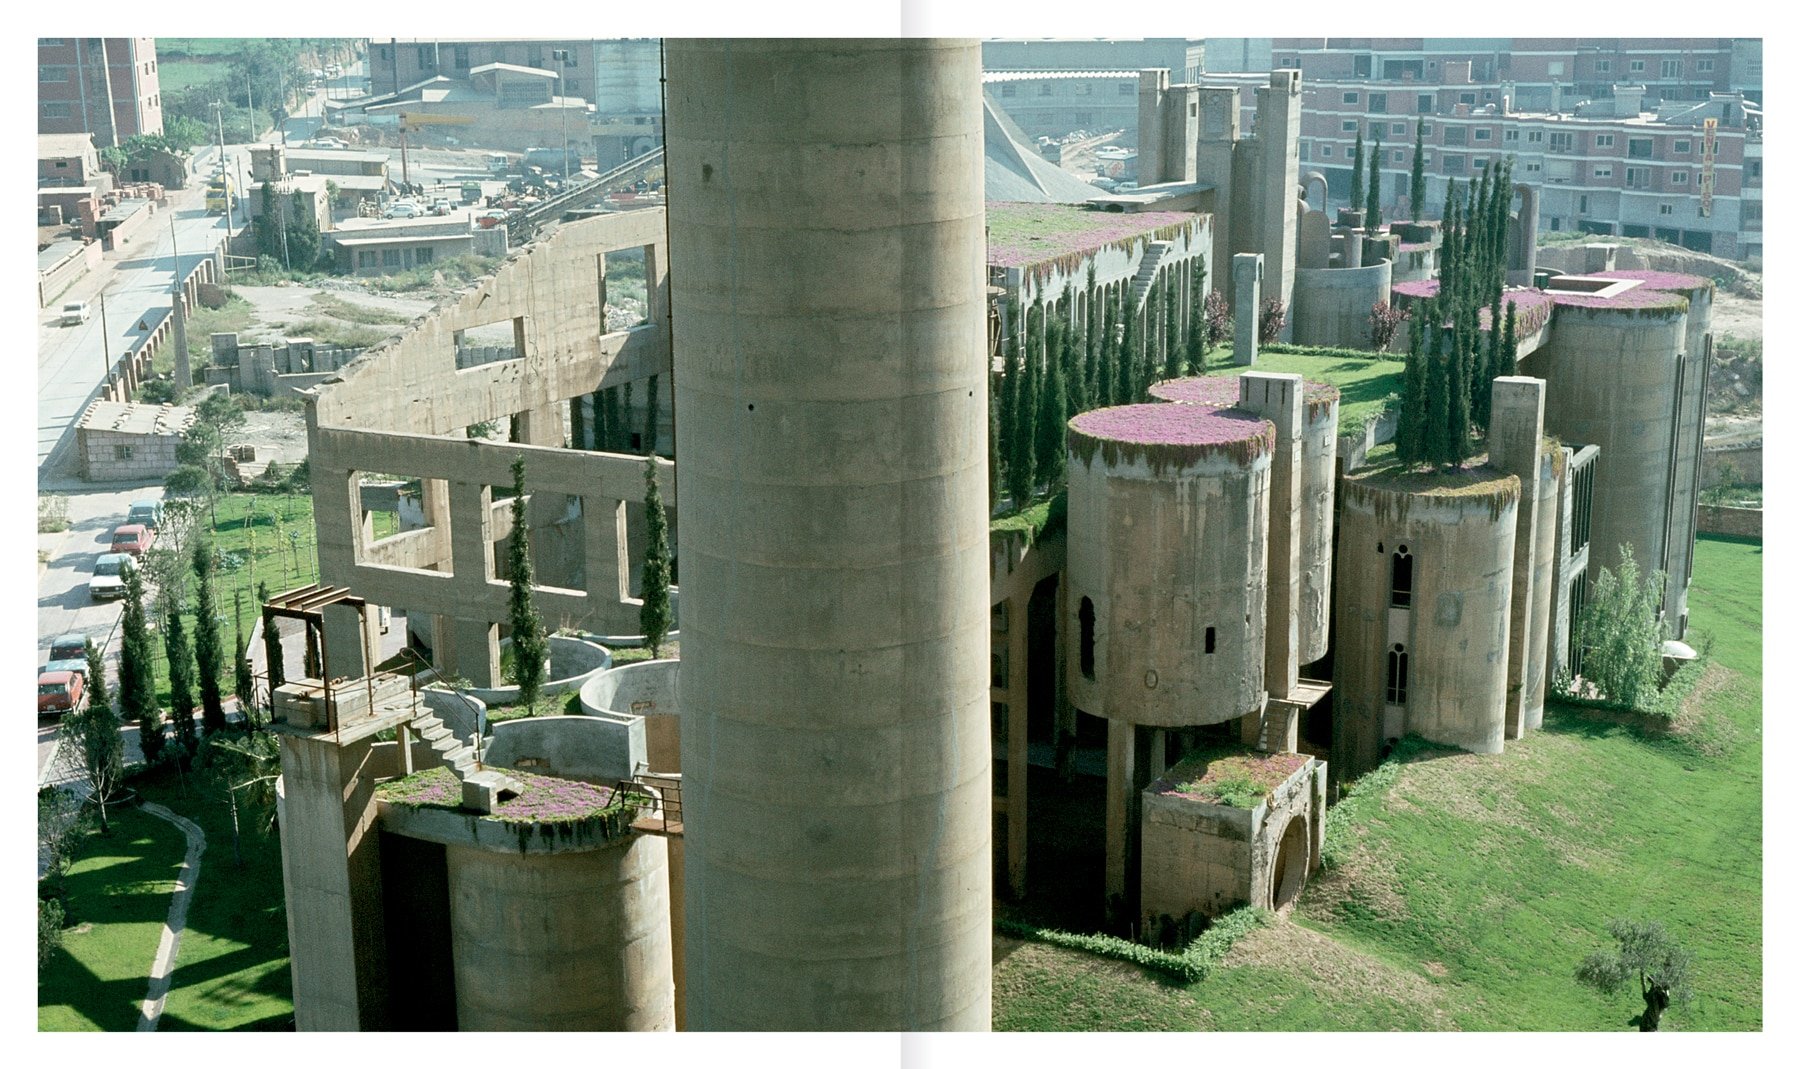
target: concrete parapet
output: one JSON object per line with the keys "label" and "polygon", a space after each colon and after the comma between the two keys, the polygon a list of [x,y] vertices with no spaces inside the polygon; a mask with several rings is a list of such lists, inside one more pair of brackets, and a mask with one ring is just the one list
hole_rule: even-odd
{"label": "concrete parapet", "polygon": [[643,717],[646,740],[646,759],[651,772],[672,774],[681,772],[678,691],[680,661],[671,659],[659,659],[612,668],[592,676],[581,688],[580,701],[583,712],[588,715],[613,714]]}
{"label": "concrete parapet", "polygon": [[635,775],[645,767],[645,736],[642,718],[624,714],[530,717],[497,722],[482,755],[483,764],[529,772],[548,772],[565,777],[609,785]]}
{"label": "concrete parapet", "polygon": [[1262,301],[1263,257],[1261,253],[1238,253],[1231,259],[1232,273],[1234,329],[1234,363],[1243,366],[1254,365],[1259,339],[1259,318]]}
{"label": "concrete parapet", "polygon": [[1371,343],[1369,316],[1376,303],[1389,300],[1393,262],[1384,259],[1368,266],[1315,269],[1299,269],[1295,273],[1291,318],[1294,341],[1299,344],[1367,349]]}

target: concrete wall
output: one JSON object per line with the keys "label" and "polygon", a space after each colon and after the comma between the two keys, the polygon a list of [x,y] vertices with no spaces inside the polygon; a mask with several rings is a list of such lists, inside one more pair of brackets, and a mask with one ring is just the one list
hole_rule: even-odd
{"label": "concrete wall", "polygon": [[660,836],[636,835],[602,849],[544,855],[503,854],[475,846],[446,847],[458,1025],[462,1031],[673,1031],[673,982],[668,923],[668,845]]}
{"label": "concrete wall", "polygon": [[180,437],[172,434],[160,435],[117,432],[101,428],[79,427],[77,432],[84,479],[97,482],[161,480],[178,466],[175,453]]}
{"label": "concrete wall", "polygon": [[598,716],[537,716],[503,721],[493,725],[492,737],[481,756],[485,765],[534,772],[554,770],[555,775],[607,785],[635,776],[645,760],[643,720],[627,715],[605,714]]}
{"label": "concrete wall", "polygon": [[1738,508],[1702,505],[1698,511],[1698,530],[1705,533],[1762,539],[1763,534],[1762,509]]}
{"label": "concrete wall", "polygon": [[1298,605],[1299,662],[1304,665],[1323,657],[1329,648],[1336,496],[1339,398],[1334,388],[1328,396],[1321,390],[1314,397],[1310,392],[1303,400],[1304,417],[1302,441],[1299,540],[1300,591]]}
{"label": "concrete wall", "polygon": [[652,772],[674,774],[681,773],[678,687],[680,664],[679,660],[659,659],[612,668],[591,677],[581,688],[580,701],[586,715],[606,713],[627,714],[643,718],[646,743],[646,759]]}
{"label": "concrete wall", "polygon": [[[1072,450],[1068,462],[1068,558],[1065,633],[1081,645],[1083,599],[1093,606],[1093,677],[1085,675],[1080,656],[1072,656],[1065,676],[1073,705],[1090,714],[1137,724],[1173,727],[1223,723],[1260,708],[1264,695],[1270,452],[1262,449],[1243,459],[1225,448],[1181,466],[1154,470],[1146,460],[1126,457],[1110,463],[1098,448],[1087,461]],[[1214,631],[1214,653],[1203,653],[1207,629]]]}
{"label": "concrete wall", "polygon": [[1140,930],[1153,940],[1160,932],[1164,916],[1179,924],[1190,911],[1214,918],[1243,903],[1267,909],[1282,905],[1283,892],[1297,893],[1297,885],[1276,886],[1276,859],[1296,820],[1304,830],[1294,834],[1298,857],[1289,857],[1301,884],[1319,866],[1319,846],[1325,812],[1326,764],[1310,757],[1291,776],[1250,809],[1208,803],[1168,791],[1166,780],[1142,792]]}
{"label": "concrete wall", "polygon": [[[1707,488],[1728,483],[1761,486],[1763,481],[1763,448],[1760,440],[1754,443],[1717,445],[1704,448],[1702,459],[1701,487]],[[1723,469],[1727,464],[1735,475],[1728,480]]]}
{"label": "concrete wall", "polygon": [[1372,346],[1369,317],[1375,303],[1388,300],[1392,278],[1392,261],[1382,260],[1372,265],[1349,268],[1298,269],[1294,272],[1292,312],[1293,338],[1296,344],[1368,349]]}
{"label": "concrete wall", "polygon": [[[1477,468],[1463,489],[1418,492],[1368,476],[1346,478],[1339,492],[1337,602],[1335,613],[1333,766],[1339,776],[1354,777],[1376,765],[1384,742],[1414,730],[1430,740],[1480,753],[1499,753],[1504,735],[1508,637],[1519,488],[1517,477]],[[1387,704],[1387,654],[1394,644],[1404,645],[1408,664],[1405,704]],[[1413,559],[1410,605],[1391,606],[1392,556],[1403,546]]]}
{"label": "concrete wall", "polygon": [[686,823],[688,1026],[695,1029],[986,1029],[990,1026],[991,906],[984,248],[979,47],[973,41],[670,41],[667,45],[671,247],[683,258],[672,295],[681,315],[677,384],[683,602],[682,755]]}
{"label": "concrete wall", "polygon": [[48,268],[40,268],[38,278],[38,307],[49,307],[75,281],[100,265],[103,258],[103,247],[97,242],[77,242],[71,241],[67,243],[67,255]]}

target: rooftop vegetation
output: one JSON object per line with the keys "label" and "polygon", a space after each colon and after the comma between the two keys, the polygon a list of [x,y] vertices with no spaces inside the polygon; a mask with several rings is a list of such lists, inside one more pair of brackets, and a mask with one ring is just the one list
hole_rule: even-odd
{"label": "rooftop vegetation", "polygon": [[987,262],[990,266],[1022,267],[1091,252],[1116,244],[1138,240],[1170,240],[1176,236],[1203,217],[1191,212],[1114,213],[1089,210],[1069,205],[1001,202],[987,204]]}
{"label": "rooftop vegetation", "polygon": [[1188,755],[1149,787],[1159,794],[1173,795],[1196,801],[1239,808],[1254,808],[1262,799],[1301,769],[1312,758],[1302,753],[1264,753],[1242,746],[1226,746]]}
{"label": "rooftop vegetation", "polygon": [[[509,770],[505,773],[524,788],[518,795],[497,805],[482,818],[511,824],[571,824],[617,813],[633,803],[634,796],[617,794],[612,788],[580,781]],[[461,811],[462,786],[449,769],[440,766],[380,785],[377,792],[379,799],[395,805]]]}

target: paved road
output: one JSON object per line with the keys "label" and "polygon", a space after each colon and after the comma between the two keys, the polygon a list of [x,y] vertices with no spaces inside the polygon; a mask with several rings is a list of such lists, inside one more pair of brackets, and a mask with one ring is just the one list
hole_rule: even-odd
{"label": "paved road", "polygon": [[[37,459],[40,481],[72,473],[73,423],[97,394],[107,366],[146,334],[139,326],[152,327],[169,311],[177,261],[188,268],[215,249],[225,236],[226,219],[204,211],[204,187],[196,181],[189,189],[170,193],[171,209],[158,213],[150,232],[140,235],[136,245],[107,255],[100,269],[81,279],[47,309],[39,310]],[[94,313],[86,323],[68,327],[61,326],[60,306],[77,298],[93,301]],[[227,156],[234,164],[239,146],[227,146]],[[199,162],[203,174],[211,170],[210,159]],[[99,306],[103,296],[106,308],[103,327]],[[240,214],[233,226],[240,229],[244,222]],[[175,218],[172,233],[168,216]]]}

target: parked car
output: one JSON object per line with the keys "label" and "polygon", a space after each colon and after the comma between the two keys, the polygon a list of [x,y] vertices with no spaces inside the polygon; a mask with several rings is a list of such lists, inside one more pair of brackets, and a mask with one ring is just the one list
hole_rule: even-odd
{"label": "parked car", "polygon": [[83,300],[77,300],[63,304],[61,314],[61,323],[65,326],[79,325],[87,320],[91,313],[90,302]]}
{"label": "parked car", "polygon": [[425,214],[423,209],[418,205],[408,201],[398,201],[388,206],[382,216],[387,219],[404,218],[408,219],[419,217]]}
{"label": "parked car", "polygon": [[128,554],[139,559],[154,541],[154,533],[143,524],[125,524],[115,529],[112,541],[111,552]]}
{"label": "parked car", "polygon": [[83,677],[67,671],[46,671],[38,675],[38,715],[67,713],[80,707],[84,699],[85,689]]}
{"label": "parked car", "polygon": [[332,137],[321,137],[312,139],[309,143],[313,147],[333,149],[346,149],[350,146],[340,139]]}
{"label": "parked car", "polygon": [[432,202],[431,211],[432,215],[442,216],[447,215],[451,212],[453,205],[449,198],[445,197],[438,197]]}
{"label": "parked car", "polygon": [[124,596],[126,578],[135,567],[135,558],[123,553],[106,553],[99,557],[89,584],[90,597],[96,601]]}
{"label": "parked car", "polygon": [[126,520],[127,524],[141,524],[154,530],[159,529],[163,513],[163,502],[152,499],[146,499],[132,502]]}
{"label": "parked car", "polygon": [[56,636],[52,641],[43,671],[49,672],[67,671],[84,678],[87,669],[86,652],[87,637],[79,632]]}

